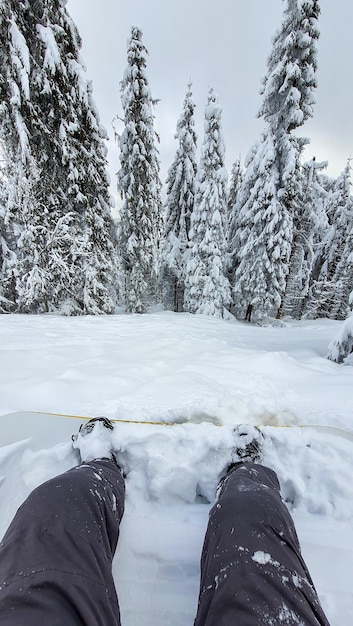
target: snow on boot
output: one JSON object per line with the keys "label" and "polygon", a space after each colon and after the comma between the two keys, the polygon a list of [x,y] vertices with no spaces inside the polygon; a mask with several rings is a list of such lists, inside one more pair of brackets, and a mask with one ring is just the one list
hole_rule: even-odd
{"label": "snow on boot", "polygon": [[232,434],[234,439],[234,446],[231,455],[231,462],[225,469],[223,474],[220,478],[216,491],[216,500],[218,500],[222,487],[229,477],[231,472],[235,467],[243,462],[249,462],[261,464],[263,457],[263,445],[265,440],[262,431],[256,426],[245,424],[239,424],[234,427]]}
{"label": "snow on boot", "polygon": [[89,420],[80,426],[78,433],[72,436],[73,448],[79,450],[81,461],[86,462],[102,458],[107,458],[112,460],[117,463],[115,455],[113,451],[112,442],[112,433],[114,429],[113,423],[107,417],[97,417]]}
{"label": "snow on boot", "polygon": [[245,424],[238,424],[233,430],[234,441],[235,443],[232,453],[232,463],[248,461],[255,463],[261,463],[263,459],[263,450],[264,436],[261,430],[256,426]]}

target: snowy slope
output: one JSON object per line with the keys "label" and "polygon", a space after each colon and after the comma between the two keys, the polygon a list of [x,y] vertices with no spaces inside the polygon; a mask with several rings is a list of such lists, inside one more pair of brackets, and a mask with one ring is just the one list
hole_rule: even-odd
{"label": "snowy slope", "polygon": [[[151,315],[69,319],[52,316],[1,316],[0,414],[24,410],[63,412],[85,415],[105,414],[112,418],[173,420],[210,418],[223,425],[186,423],[173,426],[116,424],[116,447],[121,449],[120,457],[127,470],[127,500],[114,572],[119,594],[124,626],[192,625],[197,600],[200,553],[210,505],[220,472],[231,454],[231,424],[242,421],[268,424],[263,430],[269,435],[265,462],[278,472],[285,498],[294,517],[304,553],[332,626],[353,623],[353,593],[351,589],[351,564],[353,557],[353,442],[346,438],[308,428],[277,428],[276,424],[323,424],[351,430],[353,368],[339,366],[323,358],[339,324],[331,321],[303,322],[280,328],[263,328],[186,314],[156,313]],[[65,434],[76,430],[80,420],[66,420],[64,434],[52,419],[50,429],[41,428],[41,451],[28,440],[0,448],[0,531],[1,535],[19,504],[34,486],[78,462]],[[18,441],[29,433],[17,420]],[[0,444],[5,442],[6,427],[0,433]],[[33,422],[34,437],[39,422]]]}

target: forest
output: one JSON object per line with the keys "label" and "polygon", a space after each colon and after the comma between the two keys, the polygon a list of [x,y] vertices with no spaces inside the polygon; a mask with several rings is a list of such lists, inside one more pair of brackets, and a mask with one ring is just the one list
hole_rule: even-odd
{"label": "forest", "polygon": [[122,202],[118,220],[113,219],[107,171],[106,133],[100,122],[91,87],[80,54],[81,38],[63,0],[38,0],[32,3],[4,0],[0,6],[1,65],[0,92],[0,313],[110,314],[119,311],[143,313],[156,307],[229,319],[235,318],[263,324],[282,319],[347,318],[353,306],[353,205],[350,158],[338,179],[326,175],[327,162],[303,161],[303,149],[310,141],[297,130],[314,114],[318,59],[319,1],[286,0],[282,21],[274,37],[261,87],[262,102],[258,115],[264,121],[264,130],[242,164],[239,158],[228,173],[226,169],[221,107],[214,89],[210,88],[204,116],[204,131],[198,163],[192,83],[188,83],[175,135],[177,147],[164,188],[160,179],[159,138],[155,129],[154,103],[148,81],[147,54],[140,28],[132,27],[128,44],[126,69],[120,84],[123,129],[118,138],[120,161],[117,183]]}

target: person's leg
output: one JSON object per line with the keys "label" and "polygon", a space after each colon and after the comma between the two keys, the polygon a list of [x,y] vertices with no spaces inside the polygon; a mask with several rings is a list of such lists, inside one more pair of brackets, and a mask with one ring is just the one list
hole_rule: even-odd
{"label": "person's leg", "polygon": [[224,480],[217,501],[211,510],[201,558],[201,576],[199,602],[194,626],[263,626],[273,624],[316,626],[328,626],[328,622],[322,610],[310,575],[301,555],[299,543],[292,518],[281,498],[277,476],[271,469],[251,462],[237,463]]}
{"label": "person's leg", "polygon": [[120,469],[111,458],[103,458],[86,462],[43,484],[33,491],[18,511],[7,531],[0,546],[0,622],[2,626],[49,624],[53,626],[79,626],[120,626],[119,607],[113,579],[111,566],[118,539],[120,522],[124,508],[124,480]]}

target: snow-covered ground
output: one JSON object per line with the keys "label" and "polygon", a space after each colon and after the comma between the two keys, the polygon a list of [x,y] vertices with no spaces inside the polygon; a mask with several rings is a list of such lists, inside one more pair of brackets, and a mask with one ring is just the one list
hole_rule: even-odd
{"label": "snow-covered ground", "polygon": [[[39,411],[91,416],[104,414],[111,418],[185,423],[172,426],[117,424],[115,436],[121,459],[128,471],[126,508],[114,569],[121,607],[123,626],[192,626],[197,600],[200,553],[210,505],[220,472],[230,457],[232,423],[247,422],[265,425],[263,431],[269,435],[265,461],[278,472],[284,495],[296,523],[305,558],[332,626],[353,623],[353,592],[351,586],[353,553],[353,440],[333,429],[297,428],[301,425],[325,425],[353,432],[353,368],[338,365],[324,358],[340,323],[326,320],[296,323],[276,328],[264,328],[198,316],[166,312],[147,315],[123,315],[111,317],[0,316],[0,415],[17,411]],[[40,432],[47,449],[38,450],[35,438],[0,448],[0,535],[4,532],[18,505],[35,485],[75,464],[76,457],[54,418]],[[21,421],[4,419],[0,434],[0,445],[6,442],[23,440]],[[65,420],[66,431],[77,431],[79,420]],[[281,425],[296,425],[290,428],[277,428]]]}

